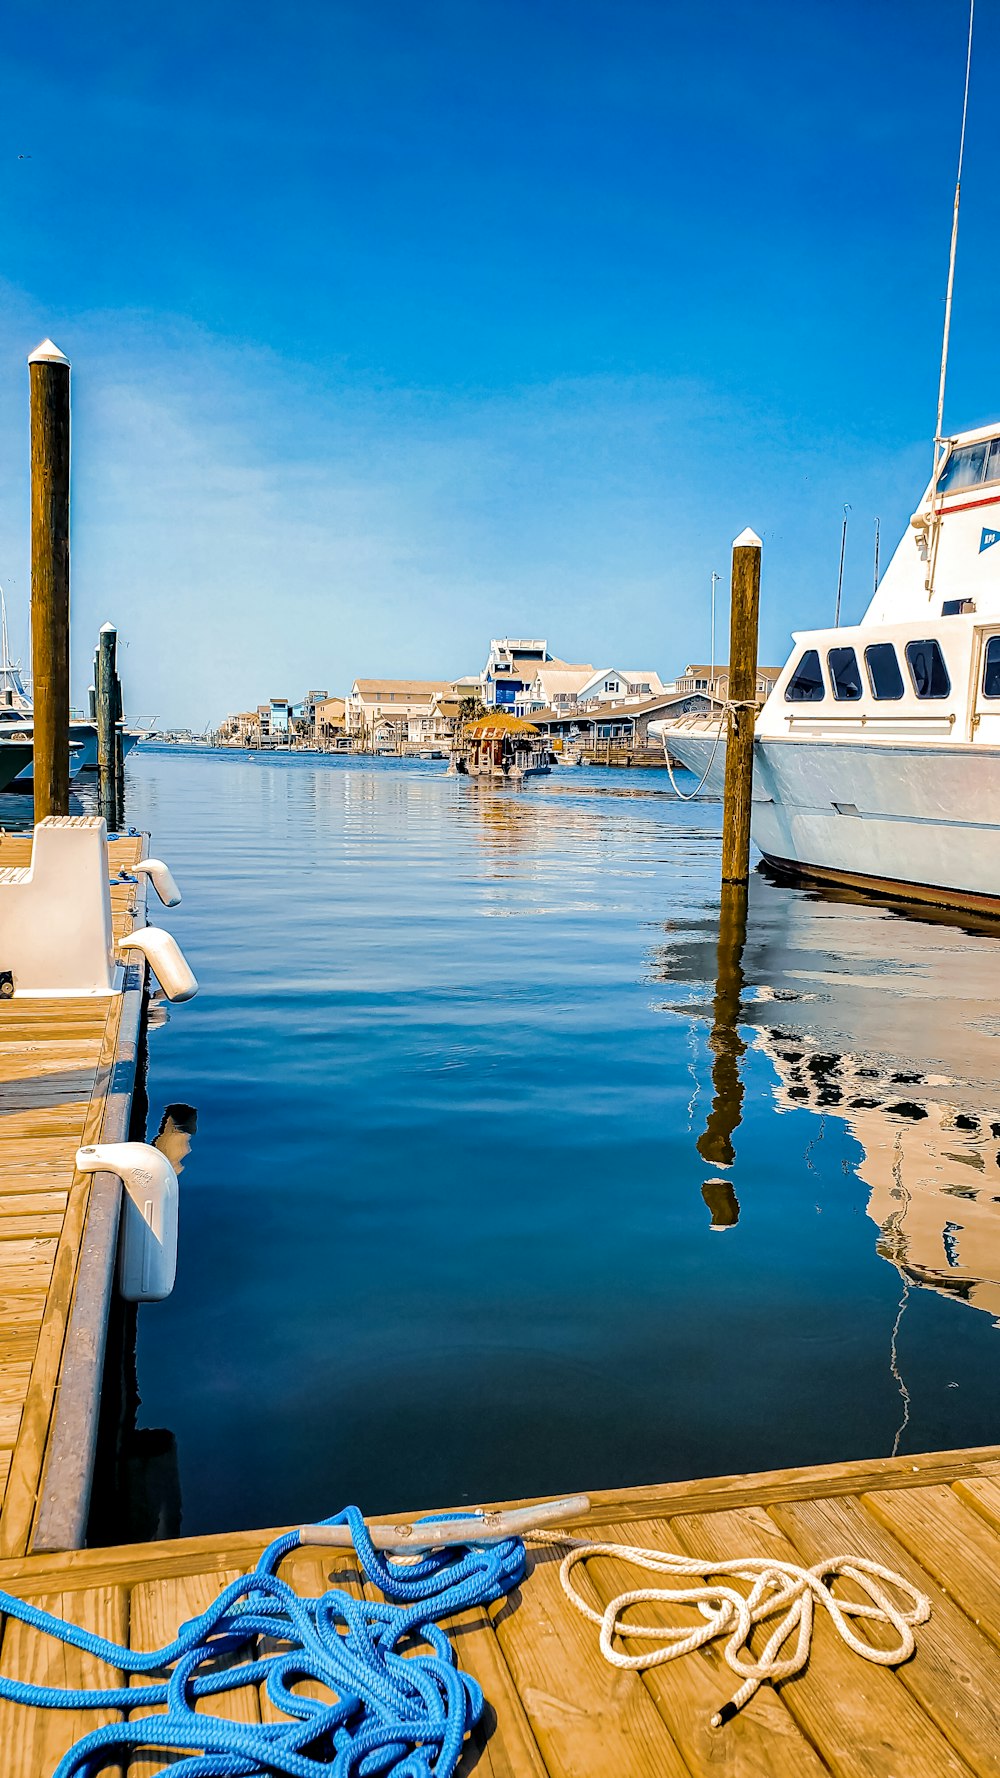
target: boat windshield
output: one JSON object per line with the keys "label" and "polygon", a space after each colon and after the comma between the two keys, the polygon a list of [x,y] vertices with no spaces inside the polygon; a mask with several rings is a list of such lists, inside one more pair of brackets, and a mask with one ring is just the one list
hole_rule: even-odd
{"label": "boat windshield", "polygon": [[988,482],[1000,481],[1000,438],[957,447],[948,458],[938,483],[938,491],[943,492],[953,492]]}

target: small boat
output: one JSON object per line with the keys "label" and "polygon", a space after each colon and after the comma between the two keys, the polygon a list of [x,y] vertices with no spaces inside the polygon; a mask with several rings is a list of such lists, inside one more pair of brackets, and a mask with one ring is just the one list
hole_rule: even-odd
{"label": "small boat", "polygon": [[498,709],[488,716],[466,725],[462,730],[458,747],[449,770],[474,778],[498,779],[518,783],[550,772],[553,757],[539,730],[531,723]]}

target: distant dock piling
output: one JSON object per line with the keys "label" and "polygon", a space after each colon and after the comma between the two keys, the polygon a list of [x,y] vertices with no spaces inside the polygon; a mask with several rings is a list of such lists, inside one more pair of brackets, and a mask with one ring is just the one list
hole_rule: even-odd
{"label": "distant dock piling", "polygon": [[749,527],[734,541],[732,562],[729,689],[730,723],[726,753],[723,816],[722,857],[722,882],[746,884],[749,878],[750,834],[754,726],[755,722],[761,553],[761,540]]}
{"label": "distant dock piling", "polygon": [[31,605],[34,714],[34,816],[37,823],[50,815],[69,814],[69,731],[70,709],[69,627],[70,574],[69,535],[70,490],[70,362],[50,340],[46,340],[29,356],[31,503]]}
{"label": "distant dock piling", "polygon": [[111,832],[117,830],[119,816],[118,799],[118,698],[116,662],[117,632],[112,624],[107,623],[101,628],[97,655],[96,700],[98,751],[98,807]]}

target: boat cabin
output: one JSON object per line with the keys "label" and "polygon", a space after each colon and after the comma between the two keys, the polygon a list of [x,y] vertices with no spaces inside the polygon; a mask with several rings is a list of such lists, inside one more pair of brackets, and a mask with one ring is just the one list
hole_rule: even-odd
{"label": "boat cabin", "polygon": [[467,725],[463,729],[454,769],[468,776],[520,781],[527,777],[546,773],[550,770],[552,755],[539,730],[531,723],[505,712],[498,712]]}

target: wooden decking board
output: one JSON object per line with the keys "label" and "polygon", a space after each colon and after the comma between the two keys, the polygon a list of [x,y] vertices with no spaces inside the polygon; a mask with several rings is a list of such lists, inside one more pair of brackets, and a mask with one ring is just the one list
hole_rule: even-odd
{"label": "wooden decking board", "polygon": [[[1000,1654],[914,1559],[857,1500],[807,1500],[772,1508],[771,1515],[798,1550],[800,1559],[806,1566],[835,1554],[848,1552],[878,1563],[905,1577],[931,1599],[932,1614],[929,1623],[918,1630],[915,1656],[897,1669],[899,1678],[930,1718],[977,1774],[995,1774],[1000,1766],[1000,1730],[997,1719],[997,1702],[1000,1698]],[[846,1597],[851,1590],[848,1585],[837,1585]],[[865,1635],[865,1625],[858,1623],[858,1634]]]}
{"label": "wooden decking board", "polygon": [[[811,1657],[804,1673],[778,1688],[784,1702],[836,1778],[947,1778],[967,1778],[970,1770],[912,1698],[893,1671],[864,1662],[842,1643],[825,1611],[816,1614]],[[673,1523],[688,1554],[718,1560],[741,1554],[796,1561],[796,1552],[764,1509],[754,1507],[680,1518]]]}
{"label": "wooden decking board", "polygon": [[[123,996],[18,998],[0,1003],[0,1357],[5,1371],[0,1397],[0,1441],[14,1452],[5,1463],[0,1513],[0,1551],[12,1556],[26,1549],[35,1510],[91,1191],[90,1177],[75,1175],[75,1149],[98,1134],[116,1059]],[[115,885],[111,897],[115,936],[129,929],[146,892],[143,884]],[[0,836],[0,863],[6,866],[30,861],[31,836]],[[138,836],[112,844],[111,870],[135,864],[144,844]]]}
{"label": "wooden decking board", "polygon": [[[731,1698],[739,1682],[714,1643],[679,1660],[646,1670],[641,1677],[689,1768],[694,1771],[710,1770],[714,1778],[821,1778],[827,1769],[773,1688],[765,1687],[723,1730],[711,1727],[711,1718]],[[586,1569],[595,1602],[602,1609],[621,1592],[645,1585],[684,1586],[685,1581],[642,1571],[623,1559],[603,1556],[588,1561]],[[597,1538],[687,1556],[680,1539],[668,1520],[647,1520],[603,1527]],[[678,1616],[648,1603],[633,1614],[636,1622],[677,1624]],[[648,1652],[649,1643],[633,1637],[622,1642],[625,1652],[632,1655]],[[692,1627],[700,1621],[694,1607],[688,1614]]]}
{"label": "wooden decking board", "polygon": [[865,1496],[865,1504],[983,1633],[1000,1645],[1000,1579],[997,1572],[997,1536],[990,1526],[949,1487],[931,1487]]}
{"label": "wooden decking board", "polygon": [[[738,1683],[713,1648],[639,1675],[612,1669],[600,1656],[597,1631],[566,1602],[558,1582],[559,1549],[535,1549],[521,1590],[485,1614],[466,1614],[453,1626],[460,1660],[482,1683],[489,1703],[488,1734],[471,1739],[461,1769],[468,1778],[608,1778],[647,1772],[671,1778],[952,1778],[997,1778],[1000,1742],[994,1727],[1000,1684],[1000,1652],[995,1645],[995,1602],[1000,1595],[999,1474],[994,1454],[969,1452],[964,1477],[941,1482],[941,1465],[930,1458],[882,1463],[878,1473],[892,1484],[868,1495],[872,1464],[855,1464],[852,1499],[845,1469],[800,1471],[798,1498],[787,1497],[787,1475],[744,1477],[744,1503],[735,1507],[730,1479],[700,1485],[711,1506],[698,1514],[676,1509],[693,1495],[691,1483],[663,1490],[665,1508],[642,1522],[628,1512],[628,1492],[618,1521],[608,1516],[612,1496],[602,1499],[600,1524],[580,1525],[584,1534],[716,1559],[758,1553],[810,1564],[824,1556],[858,1553],[896,1568],[932,1596],[932,1618],[918,1630],[915,1659],[897,1671],[866,1664],[848,1650],[820,1613],[807,1671],[776,1689],[765,1687],[740,1716],[716,1731],[708,1719]],[[65,1616],[84,1622],[104,1600],[134,1647],[161,1645],[189,1617],[209,1604],[233,1575],[253,1565],[272,1532],[239,1533],[167,1543],[33,1556],[0,1563],[0,1587],[34,1598],[57,1597]],[[0,1715],[0,1746],[16,1750],[3,1764],[4,1778],[49,1778],[55,1753],[69,1743],[64,1719],[31,1711],[8,1743],[10,1712]],[[294,1551],[280,1571],[299,1591],[314,1595],[332,1583],[374,1596],[351,1551]],[[586,1580],[595,1606],[645,1578],[615,1557],[588,1562]],[[0,1650],[0,1670],[24,1672],[42,1658],[9,1623]],[[273,1720],[274,1708],[259,1693],[243,1690],[224,1707],[251,1720]],[[159,1755],[133,1760],[128,1778],[150,1778],[165,1762]],[[959,1453],[946,1453],[944,1468],[958,1470]],[[976,1511],[967,1500],[971,1490],[988,1511]]]}
{"label": "wooden decking board", "polygon": [[[30,1710],[0,1699],[0,1744],[5,1778],[19,1778],[23,1772],[49,1778],[60,1758],[80,1736],[119,1718],[119,1713],[103,1710]],[[0,1675],[30,1683],[78,1688],[121,1685],[121,1674],[108,1666],[8,1618],[0,1647]],[[123,1644],[127,1642],[127,1591],[123,1588],[102,1587],[69,1594],[55,1593],[41,1597],[36,1603],[55,1615],[67,1617],[87,1629]],[[101,1771],[109,1778],[118,1769],[111,1761]]]}

